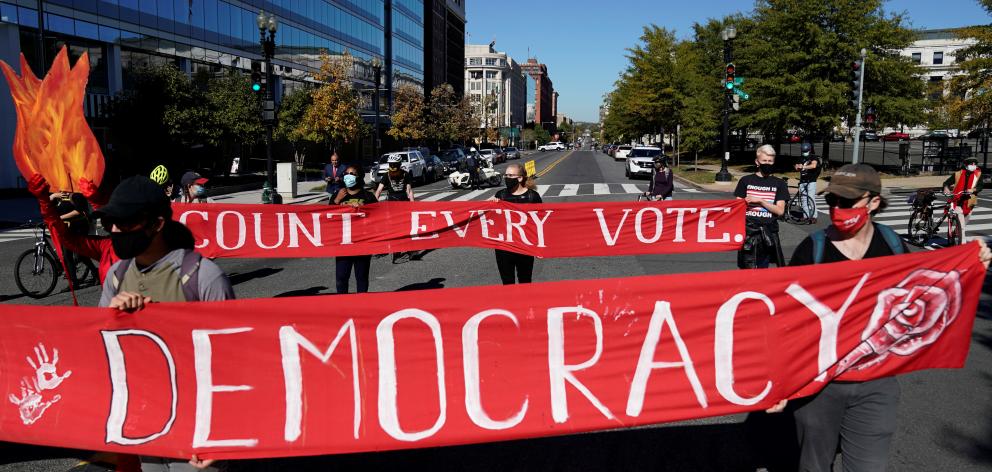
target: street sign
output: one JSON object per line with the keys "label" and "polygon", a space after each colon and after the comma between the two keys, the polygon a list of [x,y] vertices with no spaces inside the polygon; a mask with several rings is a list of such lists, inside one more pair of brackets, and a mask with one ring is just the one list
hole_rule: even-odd
{"label": "street sign", "polygon": [[526,173],[528,176],[532,176],[536,175],[536,166],[534,161],[530,160],[525,163],[525,169]]}
{"label": "street sign", "polygon": [[748,100],[749,98],[749,93],[748,95],[745,91],[736,88],[732,91],[737,95],[743,100]]}

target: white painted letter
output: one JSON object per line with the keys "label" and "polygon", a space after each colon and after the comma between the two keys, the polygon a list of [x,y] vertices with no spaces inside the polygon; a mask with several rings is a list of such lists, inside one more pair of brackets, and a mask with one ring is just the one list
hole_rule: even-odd
{"label": "white painted letter", "polygon": [[194,363],[196,382],[196,403],[194,432],[192,448],[217,447],[253,447],[258,444],[258,439],[237,439],[215,440],[209,439],[211,427],[213,393],[218,392],[230,392],[251,390],[252,386],[244,385],[214,385],[212,373],[212,348],[210,336],[235,334],[251,331],[251,327],[211,330],[192,330],[192,336],[194,351]]}
{"label": "white painted letter", "polygon": [[618,239],[622,228],[628,215],[633,210],[629,209],[624,209],[622,218],[617,226],[616,231],[611,235],[608,229],[602,209],[597,208],[593,210],[597,215],[601,231],[605,241],[608,246],[614,246]]}
{"label": "white painted letter", "polygon": [[426,225],[420,225],[419,219],[421,215],[436,217],[436,212],[432,211],[413,211],[411,214],[411,239],[416,240],[433,239],[439,237],[438,233],[432,232],[427,236],[421,236],[419,235],[427,230]]}
{"label": "white painted letter", "polygon": [[295,248],[299,247],[299,234],[301,231],[314,247],[319,247],[323,246],[321,239],[321,227],[319,221],[320,215],[317,213],[311,213],[312,220],[313,232],[308,231],[296,213],[289,213],[289,218],[288,225],[291,227],[290,236],[289,248]]}
{"label": "white painted letter", "polygon": [[479,326],[483,320],[490,316],[502,316],[511,319],[516,327],[520,328],[516,317],[511,313],[504,310],[494,309],[481,312],[475,315],[466,322],[462,329],[463,366],[465,381],[465,405],[468,415],[475,424],[483,428],[491,430],[500,430],[512,428],[521,422],[528,408],[529,398],[526,397],[520,410],[509,419],[501,421],[492,419],[485,411],[482,405],[480,383],[478,336]]}
{"label": "white painted letter", "polygon": [[837,360],[836,346],[840,321],[871,274],[865,273],[839,309],[834,311],[817,300],[807,291],[796,283],[791,284],[785,291],[790,295],[805,306],[816,315],[820,322],[821,328],[821,335],[819,340],[818,361],[818,369],[820,373],[816,378],[817,381],[824,381],[827,371]]}
{"label": "white painted letter", "polygon": [[538,240],[537,247],[546,247],[545,242],[544,224],[553,212],[553,210],[546,210],[543,218],[539,217],[537,211],[528,211],[528,213],[531,217],[535,224],[537,229],[537,238]]}
{"label": "white painted letter", "polygon": [[[416,441],[432,436],[442,427],[446,420],[446,393],[444,379],[444,360],[441,329],[438,320],[430,313],[416,309],[403,309],[388,316],[379,323],[376,331],[378,348],[379,370],[378,402],[379,422],[384,431],[395,439],[403,441]],[[414,432],[404,432],[399,424],[397,401],[397,386],[394,337],[393,328],[396,322],[408,318],[417,319],[429,327],[433,337],[437,362],[437,375],[439,402],[439,415],[434,425],[426,430]]]}
{"label": "white painted letter", "polygon": [[[615,419],[614,415],[595,397],[587,387],[576,379],[573,373],[591,367],[599,360],[603,347],[602,322],[598,314],[591,310],[577,306],[575,307],[557,307],[549,308],[547,316],[549,349],[548,354],[551,399],[553,420],[558,423],[562,423],[568,420],[568,408],[565,387],[566,382],[570,383],[577,389],[608,419]],[[574,313],[579,316],[587,316],[593,319],[596,338],[596,347],[594,355],[585,362],[575,365],[565,365],[563,314]]]}
{"label": "white painted letter", "polygon": [[[128,329],[130,330],[101,331],[109,365],[112,393],[111,404],[106,426],[106,442],[124,445],[136,445],[145,443],[155,439],[169,432],[176,418],[177,402],[177,383],[175,363],[169,348],[159,336],[144,330]],[[160,349],[167,362],[169,369],[171,388],[171,399],[170,416],[163,428],[158,432],[139,438],[124,438],[123,429],[127,415],[129,394],[127,380],[127,372],[123,354],[119,340],[119,336],[143,336],[152,340]]]}
{"label": "white painted letter", "polygon": [[275,214],[277,219],[278,239],[276,243],[272,245],[267,245],[262,242],[262,224],[261,219],[262,213],[253,213],[254,233],[256,244],[263,249],[275,249],[283,244],[285,230],[283,225],[285,213],[279,212]]}
{"label": "white painted letter", "polygon": [[677,213],[674,236],[673,242],[684,242],[686,241],[683,236],[683,229],[685,213],[695,213],[699,208],[669,208],[665,211],[669,214],[674,212]]}
{"label": "white painted letter", "polygon": [[324,364],[328,363],[334,351],[347,332],[349,336],[351,350],[354,412],[353,438],[358,439],[361,416],[361,403],[359,383],[357,348],[357,338],[353,319],[348,319],[344,324],[326,351],[322,352],[309,340],[301,335],[291,326],[280,326],[279,334],[286,395],[286,419],[284,431],[284,439],[288,442],[295,442],[301,434],[302,406],[302,372],[300,358],[300,350],[301,346]]}
{"label": "white painted letter", "polygon": [[[649,244],[657,241],[662,237],[663,223],[663,214],[658,208],[650,207],[645,207],[638,211],[635,218],[635,234],[638,240],[642,243]],[[645,212],[650,212],[654,213],[656,218],[655,233],[651,238],[646,238],[642,229],[643,216]]]}
{"label": "white painted letter", "polygon": [[486,215],[487,211],[499,214],[503,213],[501,209],[495,209],[493,210],[478,210],[480,224],[481,226],[481,234],[482,238],[489,239],[496,241],[504,241],[504,237],[501,233],[494,237],[490,236],[488,227],[494,225],[494,221],[489,219]]}
{"label": "white painted letter", "polygon": [[[677,329],[670,306],[670,302],[656,301],[647,332],[642,347],[629,394],[626,410],[627,415],[633,417],[639,416],[642,410],[648,380],[652,370],[656,369],[681,367],[689,381],[698,402],[702,408],[707,408],[708,404],[704,389],[701,384],[686,346]],[[660,339],[661,333],[666,323],[669,325],[674,341],[679,353],[680,361],[672,362],[654,360],[655,352]]]}
{"label": "white painted letter", "polygon": [[715,376],[717,390],[725,399],[735,404],[749,406],[760,402],[771,390],[772,382],[768,381],[761,393],[754,397],[744,398],[738,395],[734,389],[733,360],[733,333],[734,319],[739,305],[746,300],[759,300],[764,302],[771,316],[775,314],[775,307],[771,299],[761,293],[748,291],[736,294],[719,307],[716,319],[714,347],[715,363]]}
{"label": "white painted letter", "polygon": [[[516,231],[519,236],[521,242],[527,245],[533,245],[528,239],[524,228],[527,223],[528,219],[527,213],[515,210],[503,209],[507,222],[506,235],[506,242],[513,242],[513,232]],[[514,222],[514,216],[518,217],[519,221]]]}
{"label": "white painted letter", "polygon": [[340,216],[342,220],[342,245],[348,245],[353,244],[352,235],[352,218],[356,215],[353,213],[327,213],[325,218],[331,219],[336,215]]}
{"label": "white painted letter", "polygon": [[729,213],[731,208],[721,207],[719,208],[701,209],[698,224],[698,228],[697,239],[699,243],[715,243],[730,242],[730,233],[725,233],[718,239],[707,239],[706,232],[708,228],[715,226],[715,222],[707,221],[708,212],[718,212]]}
{"label": "white painted letter", "polygon": [[[243,215],[236,211],[232,211],[223,211],[219,213],[216,225],[217,243],[220,248],[227,250],[239,249],[244,246],[246,239],[246,223]],[[238,237],[237,244],[233,246],[229,246],[225,243],[223,220],[228,215],[234,215],[238,221]]]}

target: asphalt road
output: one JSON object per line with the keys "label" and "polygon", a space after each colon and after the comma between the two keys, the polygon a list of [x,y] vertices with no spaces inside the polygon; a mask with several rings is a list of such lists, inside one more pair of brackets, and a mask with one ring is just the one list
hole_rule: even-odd
{"label": "asphalt road", "polygon": [[[533,470],[753,470],[770,465],[761,450],[780,451],[774,440],[745,420],[744,414],[627,430],[446,448],[266,461],[231,462],[232,470],[393,470],[403,467],[478,471]],[[992,379],[992,286],[986,283],[967,366],[960,370],[931,370],[901,376],[902,398],[899,413],[899,429],[894,442],[889,471],[986,471],[992,468],[992,403],[988,402]],[[644,186],[646,181],[625,179],[622,164],[595,150],[537,153],[524,157],[520,162],[533,159],[540,175],[539,187],[547,201],[621,201],[635,199],[636,186]],[[499,284],[492,251],[472,249],[445,249],[426,252],[410,261],[393,265],[388,257],[373,259],[370,290],[379,292]],[[334,292],[333,261],[318,259],[222,259],[217,262],[229,274],[239,298],[327,295]],[[534,281],[544,281],[729,270],[735,269],[735,253],[707,253],[686,255],[657,255],[537,260]],[[87,453],[0,443],[0,471],[66,471],[89,457]],[[21,297],[10,276],[0,278],[0,303],[67,305],[72,302],[68,293],[58,293],[38,301]],[[415,188],[419,197],[441,200],[484,199],[497,190],[452,192],[444,181]],[[29,239],[0,242],[0,272],[10,274],[17,255],[31,246]],[[782,224],[781,237],[786,255],[813,229],[824,226],[826,218],[816,227]],[[681,188],[675,192],[679,199],[728,199],[728,194]],[[82,305],[95,305],[99,297],[99,287],[84,287],[76,293]]]}

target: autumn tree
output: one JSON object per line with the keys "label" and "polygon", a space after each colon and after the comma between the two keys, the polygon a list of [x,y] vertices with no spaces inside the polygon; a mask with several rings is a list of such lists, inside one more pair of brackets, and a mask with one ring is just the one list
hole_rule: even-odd
{"label": "autumn tree", "polygon": [[392,126],[386,133],[395,139],[409,143],[424,139],[428,134],[426,117],[428,112],[423,93],[415,86],[408,84],[403,84],[394,91],[393,110],[391,117]]}
{"label": "autumn tree", "polygon": [[353,58],[348,52],[332,57],[325,51],[321,51],[321,67],[315,78],[319,84],[311,92],[312,103],[306,110],[299,124],[298,132],[308,140],[327,145],[333,146],[341,142],[348,143],[366,134],[367,128],[358,112],[358,98],[353,87],[350,75],[353,64]]}
{"label": "autumn tree", "polygon": [[[992,25],[983,25],[960,29],[958,33],[959,37],[973,39],[976,43],[956,52],[957,65],[964,74],[956,76],[951,80],[951,95],[949,114],[960,117],[966,127],[981,127],[988,128],[992,117],[992,93],[988,93],[992,88]],[[992,15],[992,0],[979,0],[980,4]]]}
{"label": "autumn tree", "polygon": [[437,146],[443,143],[447,144],[460,140],[459,127],[459,103],[454,90],[450,84],[445,83],[437,86],[431,91],[427,106],[427,121],[425,130],[427,138],[433,140]]}

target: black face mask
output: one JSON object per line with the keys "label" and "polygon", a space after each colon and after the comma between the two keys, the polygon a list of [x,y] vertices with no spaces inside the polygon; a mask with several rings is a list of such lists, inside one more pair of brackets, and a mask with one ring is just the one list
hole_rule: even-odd
{"label": "black face mask", "polygon": [[518,186],[519,182],[518,178],[514,177],[504,177],[504,182],[506,186],[507,190],[513,191],[511,190],[513,190]]}
{"label": "black face mask", "polygon": [[124,232],[111,232],[110,237],[113,249],[116,255],[121,259],[131,259],[143,253],[150,245],[154,237],[147,234],[145,227],[142,228],[134,231]]}
{"label": "black face mask", "polygon": [[773,164],[759,164],[758,166],[759,170],[764,176],[768,176],[772,174],[773,172]]}

